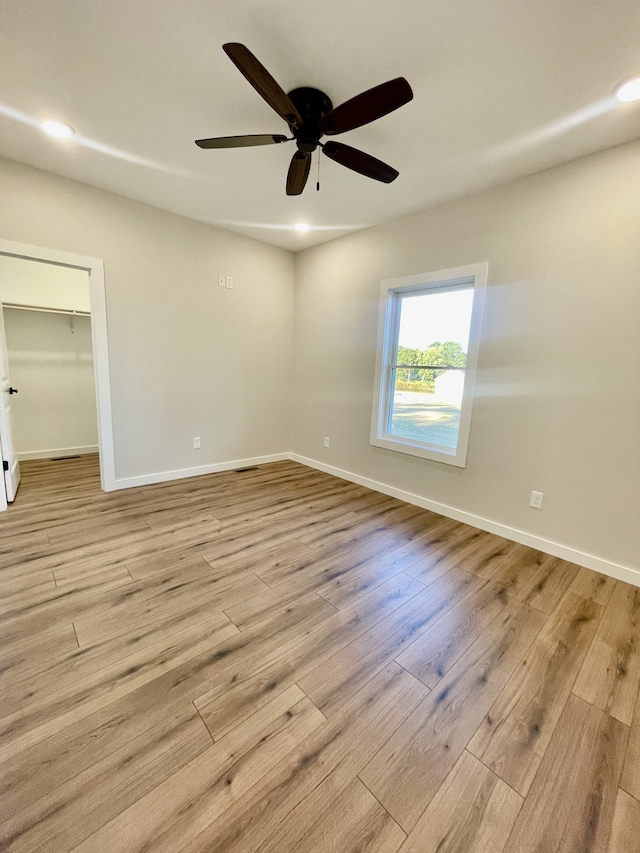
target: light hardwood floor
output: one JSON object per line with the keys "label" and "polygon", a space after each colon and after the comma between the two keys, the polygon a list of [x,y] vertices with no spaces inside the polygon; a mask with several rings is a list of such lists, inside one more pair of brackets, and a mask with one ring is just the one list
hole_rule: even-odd
{"label": "light hardwood floor", "polygon": [[151,853],[638,853],[640,848],[640,589],[294,463],[285,462],[108,494],[100,492],[96,457],[67,460],[25,462],[17,502],[0,517],[1,709],[0,849],[14,853]]}

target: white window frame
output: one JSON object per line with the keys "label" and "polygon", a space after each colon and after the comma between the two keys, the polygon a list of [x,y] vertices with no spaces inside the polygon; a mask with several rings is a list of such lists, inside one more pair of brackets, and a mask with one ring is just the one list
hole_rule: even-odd
{"label": "white window frame", "polygon": [[[475,394],[475,383],[480,342],[484,297],[488,273],[488,263],[484,262],[465,266],[395,279],[386,280],[381,282],[379,323],[373,412],[370,443],[375,446],[459,467],[466,467],[473,401]],[[467,357],[457,445],[455,449],[413,440],[390,434],[388,430],[392,397],[393,365],[397,364],[397,354],[401,297],[407,295],[464,288],[473,287],[473,298]]]}

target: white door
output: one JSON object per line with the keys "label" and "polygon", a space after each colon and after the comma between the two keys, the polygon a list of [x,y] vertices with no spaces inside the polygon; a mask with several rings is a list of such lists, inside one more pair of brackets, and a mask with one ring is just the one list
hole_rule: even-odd
{"label": "white door", "polygon": [[[14,450],[11,427],[11,414],[12,404],[16,390],[10,384],[8,372],[8,362],[2,305],[0,301],[0,454],[2,461],[4,480],[4,487],[7,502],[12,502],[15,498],[20,475],[18,462]],[[0,508],[4,501],[0,497]]]}

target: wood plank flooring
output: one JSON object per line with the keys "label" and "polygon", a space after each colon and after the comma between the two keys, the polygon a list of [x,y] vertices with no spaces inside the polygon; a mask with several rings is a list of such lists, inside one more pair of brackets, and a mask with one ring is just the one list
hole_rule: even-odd
{"label": "wood plank flooring", "polygon": [[100,492],[97,457],[24,462],[17,500],[0,518],[0,849],[9,853],[445,853],[639,853],[640,836],[640,589],[295,463],[284,462],[107,494]]}

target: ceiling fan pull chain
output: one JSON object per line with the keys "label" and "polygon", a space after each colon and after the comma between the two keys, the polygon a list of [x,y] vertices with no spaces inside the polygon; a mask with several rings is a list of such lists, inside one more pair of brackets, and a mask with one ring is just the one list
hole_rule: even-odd
{"label": "ceiling fan pull chain", "polygon": [[320,189],[320,159],[321,161],[320,155],[320,151],[318,151],[317,156],[317,167],[318,165],[317,174],[317,184],[316,188],[318,192]]}

